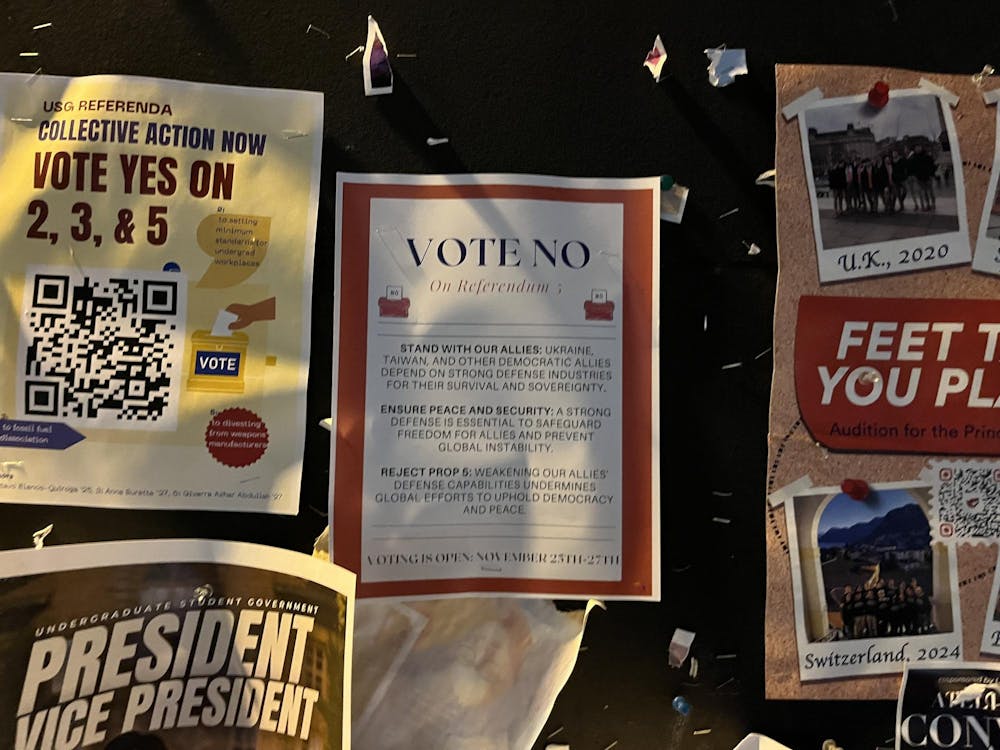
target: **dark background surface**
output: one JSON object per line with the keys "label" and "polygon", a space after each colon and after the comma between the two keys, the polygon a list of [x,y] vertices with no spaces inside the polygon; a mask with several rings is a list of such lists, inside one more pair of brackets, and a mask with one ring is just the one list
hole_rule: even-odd
{"label": "dark background surface", "polygon": [[[633,0],[626,2],[356,2],[349,0],[99,2],[3,0],[0,4],[0,70],[70,75],[116,73],[240,85],[314,90],[326,93],[324,146],[316,254],[308,425],[330,414],[335,172],[510,172],[599,177],[671,175],[692,191],[682,225],[661,224],[662,378],[661,391],[663,600],[661,604],[619,603],[592,615],[580,660],[535,747],[544,748],[548,734],[578,750],[669,748],[730,750],[748,730],[765,732],[794,749],[818,749],[828,736],[846,750],[876,747],[892,736],[894,708],[890,703],[772,702],[763,701],[764,500],[770,355],[772,309],[777,268],[773,190],[754,185],[754,177],[773,165],[775,62],[859,64],[885,67],[972,74],[989,62],[1000,65],[1000,7],[994,2],[845,0],[811,3]],[[302,509],[297,517],[5,506],[0,517],[0,547],[28,547],[32,531],[54,521],[50,544],[123,538],[184,536],[252,541],[307,551],[326,521],[329,434],[317,427],[307,428]],[[379,21],[392,55],[396,91],[390,96],[364,98],[359,55],[343,60],[365,37],[368,12]],[[750,73],[723,90],[708,85],[704,47],[747,47]],[[702,666],[697,680],[667,666],[667,644],[676,625],[698,632],[693,653]],[[665,77],[657,86],[641,63],[659,32],[669,53]],[[682,692],[695,708],[685,720],[671,709],[671,699]],[[429,148],[428,137],[450,137],[450,144]],[[756,242],[764,252],[749,257],[744,242]],[[33,33],[32,26],[46,21],[55,26]],[[327,32],[305,34],[310,22]],[[39,58],[20,58],[21,51],[38,51]]]}

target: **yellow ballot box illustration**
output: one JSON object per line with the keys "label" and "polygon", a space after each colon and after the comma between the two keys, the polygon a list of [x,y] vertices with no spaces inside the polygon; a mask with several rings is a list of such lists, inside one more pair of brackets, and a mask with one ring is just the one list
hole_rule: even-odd
{"label": "yellow ballot box illustration", "polygon": [[192,353],[187,384],[187,389],[193,391],[241,393],[245,390],[246,359],[248,350],[248,335],[236,331],[227,336],[216,336],[205,330],[197,330],[192,335]]}

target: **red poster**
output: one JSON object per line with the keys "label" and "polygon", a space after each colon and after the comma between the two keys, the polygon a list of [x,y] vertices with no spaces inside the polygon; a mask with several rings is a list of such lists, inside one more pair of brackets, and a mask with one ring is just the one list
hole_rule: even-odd
{"label": "red poster", "polygon": [[802,418],[815,439],[830,449],[873,452],[909,452],[925,454],[995,455],[1000,445],[1000,351],[1000,301],[956,299],[911,299],[802,296],[799,302],[795,344],[795,388]]}

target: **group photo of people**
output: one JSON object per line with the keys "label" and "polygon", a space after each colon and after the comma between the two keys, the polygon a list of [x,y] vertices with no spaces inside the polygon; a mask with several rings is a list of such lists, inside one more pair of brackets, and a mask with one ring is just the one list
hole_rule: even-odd
{"label": "group photo of people", "polygon": [[[842,638],[869,638],[904,635],[937,633],[932,616],[932,599],[913,577],[909,581],[880,578],[877,572],[862,586],[845,585],[839,595],[841,624],[839,633]],[[831,592],[835,599],[837,592]]]}
{"label": "group photo of people", "polygon": [[[846,216],[853,212],[866,212],[870,214],[891,214],[907,210],[907,197],[912,211],[936,211],[936,201],[934,184],[937,168],[934,158],[919,143],[905,155],[897,149],[873,159],[841,158],[827,171],[827,181],[833,200],[835,217]],[[942,176],[946,184],[948,177]]]}
{"label": "group photo of people", "polygon": [[949,553],[932,545],[929,523],[921,495],[916,489],[900,488],[874,491],[865,502],[858,502],[842,492],[833,497],[820,512],[816,528],[816,554],[813,571],[819,576],[818,598],[822,600],[822,620],[816,618],[809,627],[809,640],[814,642],[924,635],[952,632],[953,624],[948,614],[950,603],[947,589],[935,590],[935,567],[948,562],[935,556]]}
{"label": "group photo of people", "polygon": [[807,162],[811,172],[821,247],[827,249],[872,244],[959,231],[958,181],[962,172],[951,143],[946,113],[935,94],[918,94],[893,98],[879,111],[863,101],[824,100],[805,111]]}

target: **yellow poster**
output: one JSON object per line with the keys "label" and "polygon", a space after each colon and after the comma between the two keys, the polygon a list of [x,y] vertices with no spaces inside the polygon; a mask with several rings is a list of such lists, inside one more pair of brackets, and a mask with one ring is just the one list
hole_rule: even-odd
{"label": "yellow poster", "polygon": [[307,92],[255,89],[119,76],[73,78],[0,73],[0,186],[0,363],[0,501],[133,508],[230,510],[296,514],[303,452],[310,332],[310,302],[322,134],[322,94]]}

